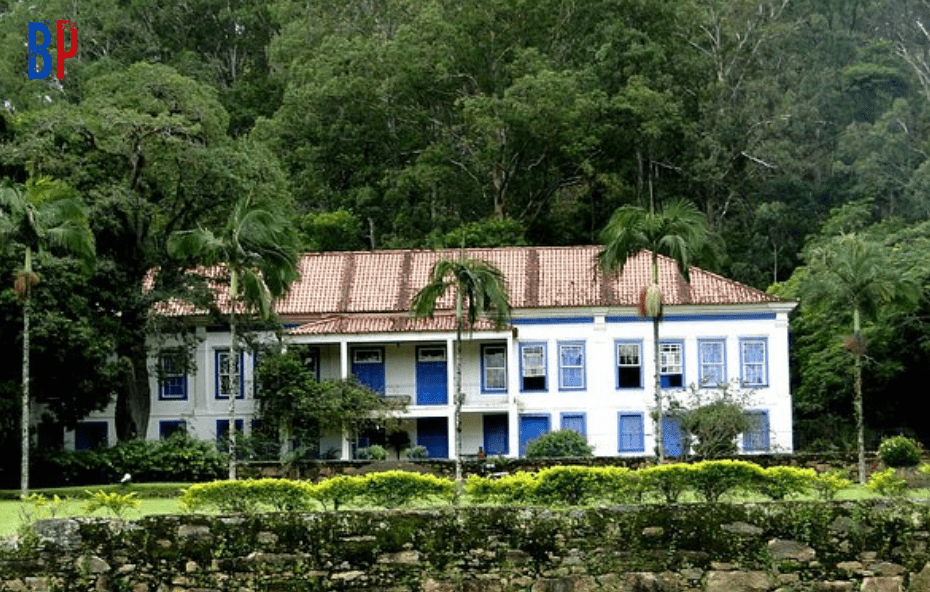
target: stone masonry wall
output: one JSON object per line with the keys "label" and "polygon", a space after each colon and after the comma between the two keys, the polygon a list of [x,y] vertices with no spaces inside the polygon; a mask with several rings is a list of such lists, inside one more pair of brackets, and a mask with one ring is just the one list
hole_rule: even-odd
{"label": "stone masonry wall", "polygon": [[557,510],[538,508],[472,507],[423,511],[343,512],[225,516],[191,515],[147,517],[136,522],[60,519],[36,523],[37,536],[0,550],[0,591],[47,591],[218,592],[255,590],[277,592],[304,590],[412,592],[661,592],[820,591],[841,592],[930,591],[930,506],[918,503],[806,503],[649,505]]}

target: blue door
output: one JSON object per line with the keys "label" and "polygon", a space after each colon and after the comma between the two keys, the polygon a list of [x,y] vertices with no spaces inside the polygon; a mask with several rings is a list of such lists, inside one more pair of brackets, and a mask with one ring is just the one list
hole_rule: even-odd
{"label": "blue door", "polygon": [[449,458],[448,429],[448,422],[446,418],[419,418],[417,421],[417,445],[423,446],[427,449],[429,458]]}
{"label": "blue door", "polygon": [[527,444],[550,431],[550,419],[548,415],[521,415],[519,419],[520,457],[524,457]]}
{"label": "blue door", "polygon": [[362,348],[353,350],[352,355],[352,363],[351,372],[357,378],[360,383],[365,385],[377,392],[383,394],[385,391],[385,371],[384,364],[383,349],[379,348]]}
{"label": "blue door", "polygon": [[416,388],[417,394],[416,401],[417,405],[445,405],[448,400],[448,380],[446,356],[446,351],[444,347],[419,347],[417,351],[416,378]]}
{"label": "blue door", "polygon": [[665,455],[669,457],[682,457],[684,446],[679,420],[675,418],[663,417],[663,438]]}
{"label": "blue door", "polygon": [[484,450],[487,455],[504,455],[509,453],[509,435],[508,416],[505,414],[483,415],[483,431],[484,437],[483,444]]}

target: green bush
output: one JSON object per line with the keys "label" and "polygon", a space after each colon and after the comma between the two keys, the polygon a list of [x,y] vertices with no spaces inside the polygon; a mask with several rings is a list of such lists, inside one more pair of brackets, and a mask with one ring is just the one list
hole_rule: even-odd
{"label": "green bush", "polygon": [[404,452],[406,458],[411,459],[427,459],[429,456],[428,449],[424,446],[418,445],[406,449]]}
{"label": "green bush", "polygon": [[873,473],[870,478],[866,486],[869,490],[886,497],[902,497],[906,494],[907,488],[907,483],[905,479],[898,476],[894,468],[887,468],[887,469]]}
{"label": "green bush", "polygon": [[638,503],[642,502],[645,487],[639,472],[623,467],[605,467],[604,471],[599,475],[598,480],[603,479],[603,485],[601,485],[601,497],[613,503]]}
{"label": "green bush", "polygon": [[642,484],[638,472],[624,467],[609,466],[607,467],[593,467],[589,469],[588,486],[591,490],[589,496],[593,500],[602,500],[609,503],[622,504],[641,501],[642,497]]}
{"label": "green bush", "polygon": [[312,487],[311,495],[325,507],[330,506],[334,511],[365,494],[365,485],[361,478],[342,475],[329,478],[319,482]]}
{"label": "green bush", "polygon": [[217,481],[192,485],[184,491],[180,501],[182,506],[192,511],[207,509],[214,509],[221,512],[238,513],[251,513],[270,510],[292,512],[312,510],[315,506],[314,487],[309,483],[285,479],[234,480]]}
{"label": "green bush", "polygon": [[396,470],[368,474],[364,478],[365,497],[370,500],[373,504],[391,508],[406,506],[418,501],[434,499],[450,500],[454,493],[454,483],[450,480],[430,475]]}
{"label": "green bush", "polygon": [[136,493],[107,492],[100,490],[94,492],[87,491],[88,497],[83,509],[87,514],[91,514],[101,508],[106,510],[118,519],[122,519],[126,511],[130,509],[137,508],[141,505],[141,501],[136,497]]}
{"label": "green bush", "polygon": [[527,445],[525,458],[563,458],[588,457],[592,456],[592,448],[587,442],[585,436],[573,430],[561,430],[544,434]]}
{"label": "green bush", "polygon": [[757,483],[758,491],[774,500],[782,500],[791,495],[804,495],[811,490],[817,472],[810,468],[801,468],[786,466],[774,466],[763,469],[761,482]]}
{"label": "green bush", "polygon": [[474,503],[487,503],[516,504],[533,503],[537,482],[535,475],[522,471],[495,479],[473,475],[469,476],[466,482],[466,493]]}
{"label": "green bush", "polygon": [[919,464],[921,452],[919,444],[912,439],[902,436],[895,436],[889,438],[883,439],[879,447],[878,453],[884,465],[890,468],[908,468],[915,467]]}
{"label": "green bush", "polygon": [[387,457],[387,450],[381,445],[375,444],[367,447],[358,448],[356,451],[356,458],[360,460],[385,460]]}
{"label": "green bush", "polygon": [[692,467],[688,477],[692,487],[708,502],[716,503],[723,494],[738,489],[753,490],[763,479],[763,472],[760,466],[753,463],[739,460],[714,460],[695,463]]}
{"label": "green bush", "polygon": [[683,463],[673,463],[662,465],[651,466],[639,470],[638,474],[641,480],[644,492],[657,494],[664,498],[667,503],[677,503],[685,491],[693,487],[691,475],[694,469],[691,465]]}
{"label": "green bush", "polygon": [[739,434],[747,431],[752,427],[750,418],[746,414],[743,406],[729,400],[719,400],[686,412],[681,419],[681,428],[688,433],[693,434],[697,439],[694,449],[696,454],[705,458],[716,458],[734,454],[737,450],[736,439]]}
{"label": "green bush", "polygon": [[838,492],[851,486],[853,482],[844,476],[843,472],[837,470],[833,470],[817,474],[813,480],[812,485],[819,498],[825,501],[834,500]]}
{"label": "green bush", "polygon": [[86,485],[113,483],[117,481],[126,473],[131,474],[133,482],[187,482],[208,481],[220,478],[227,472],[226,456],[218,452],[212,442],[197,440],[184,431],[179,429],[169,439],[154,441],[136,440],[121,442],[112,447],[85,451],[60,451],[38,456],[33,472],[36,477],[36,484],[42,486]]}
{"label": "green bush", "polygon": [[587,467],[567,466],[548,467],[540,471],[535,476],[536,484],[533,497],[536,503],[548,505],[580,505],[594,496],[598,493],[594,478],[595,469]]}

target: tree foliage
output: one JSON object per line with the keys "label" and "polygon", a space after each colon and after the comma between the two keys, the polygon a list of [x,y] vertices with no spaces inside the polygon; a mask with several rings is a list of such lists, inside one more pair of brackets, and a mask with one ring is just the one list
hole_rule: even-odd
{"label": "tree foliage", "polygon": [[587,457],[592,456],[592,448],[587,442],[585,436],[574,430],[558,430],[558,431],[546,433],[526,445],[526,458],[544,458]]}
{"label": "tree foliage", "polygon": [[317,448],[320,437],[328,433],[357,433],[373,425],[386,425],[401,408],[396,401],[384,397],[352,379],[346,381],[336,380],[317,381],[314,372],[305,364],[300,345],[288,347],[284,352],[274,349],[262,350],[257,371],[258,386],[256,395],[263,424],[273,427],[282,439],[293,440],[298,446]]}
{"label": "tree foliage", "polygon": [[[140,436],[148,420],[145,334],[153,325],[147,311],[174,289],[164,241],[172,232],[202,226],[216,231],[242,194],[291,218],[307,249],[587,244],[599,242],[611,211],[686,198],[726,242],[727,250],[712,270],[759,288],[784,281],[779,293],[794,297],[810,262],[805,241],[836,235],[822,225],[849,204],[867,204],[857,226],[845,230],[889,246],[916,268],[926,286],[926,249],[930,76],[926,51],[930,13],[926,1],[608,0],[568,3],[552,0],[428,0],[267,2],[198,0],[170,6],[111,0],[4,4],[0,26],[0,176],[16,183],[46,175],[66,181],[85,204],[97,243],[98,265],[93,279],[73,287],[92,296],[84,324],[101,327],[100,343],[111,342],[118,368],[118,432],[121,438]],[[878,403],[866,410],[870,426],[890,430],[909,422],[906,403],[915,387],[906,377],[925,366],[930,352],[924,302],[914,314],[882,313],[862,330],[870,348],[864,396]],[[796,360],[792,371],[802,423],[820,409],[839,426],[828,442],[843,442],[841,403],[849,398],[841,349],[828,334],[840,320],[832,309],[806,309],[794,322]],[[67,60],[65,79],[30,80],[24,75],[26,22],[67,17],[77,26],[81,59]],[[138,289],[149,268],[163,269],[153,290]]]}

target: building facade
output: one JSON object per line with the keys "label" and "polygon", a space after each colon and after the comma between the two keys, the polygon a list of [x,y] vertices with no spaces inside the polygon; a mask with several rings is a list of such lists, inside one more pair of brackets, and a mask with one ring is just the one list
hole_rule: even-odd
{"label": "building facade", "polygon": [[[605,274],[597,268],[598,247],[521,247],[467,250],[467,255],[492,262],[504,273],[513,310],[509,325],[499,331],[483,320],[465,332],[462,353],[462,455],[523,456],[527,443],[549,431],[571,428],[585,435],[596,456],[651,455],[655,451],[653,319],[638,316],[638,301],[651,276],[651,257],[646,251],[630,259],[621,274]],[[307,254],[300,259],[301,279],[276,306],[287,344],[301,344],[309,366],[320,380],[354,376],[376,391],[408,402],[400,422],[412,445],[423,445],[434,458],[450,458],[456,451],[453,395],[456,335],[452,293],[444,297],[433,319],[413,319],[408,309],[415,293],[426,283],[430,269],[442,254],[430,250]],[[686,284],[671,260],[659,257],[659,275],[665,306],[659,330],[660,378],[666,399],[687,404],[698,394],[707,401],[718,395],[721,385],[741,394],[755,427],[737,439],[743,453],[792,452],[792,426],[788,366],[788,316],[794,304],[694,267]],[[172,363],[170,343],[153,347],[151,362],[152,407],[147,437],[155,439],[182,428],[201,439],[221,438],[229,426],[230,368],[229,334],[225,327],[212,327],[186,304],[172,303],[163,312],[187,316],[196,328],[195,372],[184,372]],[[235,428],[249,433],[256,415],[253,355],[242,352]],[[357,447],[372,443],[366,434],[330,434],[319,442],[319,454],[351,459]],[[77,428],[72,441],[78,448],[115,433],[111,412],[101,412]],[[666,454],[678,457],[686,447],[675,420],[667,418],[663,429]]]}

